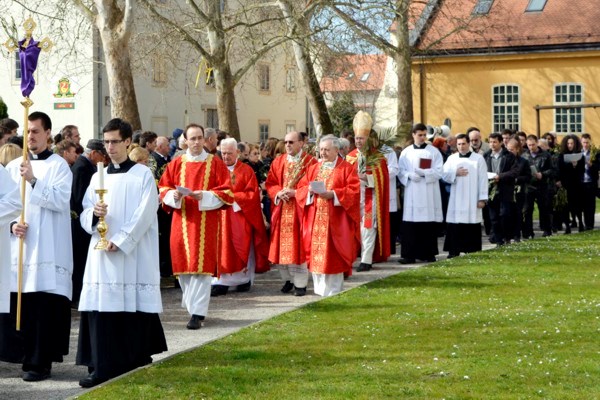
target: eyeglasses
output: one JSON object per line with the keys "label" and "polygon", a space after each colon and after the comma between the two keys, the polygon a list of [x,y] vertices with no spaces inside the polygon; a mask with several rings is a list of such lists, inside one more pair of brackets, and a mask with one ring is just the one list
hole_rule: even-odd
{"label": "eyeglasses", "polygon": [[293,144],[297,142],[298,141],[286,141],[284,142],[287,146],[287,144]]}
{"label": "eyeglasses", "polygon": [[107,146],[111,144],[115,145],[118,144],[122,143],[125,140],[103,140],[104,144]]}

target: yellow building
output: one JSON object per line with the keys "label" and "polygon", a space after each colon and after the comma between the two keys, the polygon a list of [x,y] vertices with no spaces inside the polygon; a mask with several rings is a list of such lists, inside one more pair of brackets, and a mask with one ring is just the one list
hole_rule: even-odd
{"label": "yellow building", "polygon": [[478,126],[484,134],[508,128],[536,134],[538,130],[536,106],[546,106],[539,113],[539,133],[551,131],[561,134],[589,132],[596,143],[600,143],[600,109],[587,105],[600,105],[600,8],[588,0],[452,0],[442,2],[428,18],[427,25],[417,43],[417,54],[413,59],[413,91],[415,120],[438,126],[447,118],[452,119],[452,133],[464,132],[469,126]]}

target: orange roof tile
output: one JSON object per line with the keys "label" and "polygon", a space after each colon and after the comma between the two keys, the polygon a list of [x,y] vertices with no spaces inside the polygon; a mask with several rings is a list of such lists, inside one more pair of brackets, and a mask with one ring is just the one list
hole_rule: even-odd
{"label": "orange roof tile", "polygon": [[334,58],[325,69],[320,85],[323,92],[369,91],[378,90],[382,89],[384,80],[387,58],[387,56],[382,54],[368,55],[354,55],[345,55]]}
{"label": "orange roof tile", "polygon": [[548,0],[542,12],[525,12],[530,0],[494,0],[489,13],[483,16],[473,15],[472,11],[479,0],[445,0],[442,4],[416,47],[423,51],[451,51],[455,50],[517,48],[536,46],[552,46],[600,44],[600,8],[596,2],[588,0]]}

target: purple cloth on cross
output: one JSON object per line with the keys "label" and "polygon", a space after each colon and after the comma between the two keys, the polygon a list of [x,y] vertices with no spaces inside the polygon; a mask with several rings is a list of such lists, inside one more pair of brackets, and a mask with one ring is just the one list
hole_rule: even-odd
{"label": "purple cloth on cross", "polygon": [[35,86],[34,73],[37,67],[38,60],[41,49],[38,45],[40,43],[32,38],[30,38],[28,45],[25,49],[23,45],[27,39],[24,39],[18,42],[19,46],[19,54],[21,70],[21,89],[23,97],[29,97]]}

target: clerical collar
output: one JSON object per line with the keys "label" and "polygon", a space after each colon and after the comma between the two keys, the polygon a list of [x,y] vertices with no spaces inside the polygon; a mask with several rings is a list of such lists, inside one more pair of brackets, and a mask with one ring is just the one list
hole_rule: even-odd
{"label": "clerical collar", "polygon": [[462,158],[469,158],[471,156],[472,152],[471,151],[467,152],[467,153],[463,155],[464,154],[459,153],[459,157]]}
{"label": "clerical collar", "polygon": [[194,161],[192,162],[204,161],[208,157],[208,153],[203,149],[201,153],[199,155],[195,156],[192,155],[189,149],[186,150],[186,155],[187,161]]}
{"label": "clerical collar", "polygon": [[237,164],[238,160],[236,160],[236,162],[230,166],[231,165],[227,165],[227,168],[230,170],[228,171],[233,171],[235,167]]}
{"label": "clerical collar", "polygon": [[332,169],[336,166],[337,162],[337,156],[336,159],[334,161],[330,162],[326,162],[322,160],[319,161],[322,162],[322,168],[325,169]]}
{"label": "clerical collar", "polygon": [[53,153],[48,149],[45,150],[38,154],[34,154],[30,153],[30,158],[33,160],[45,160],[49,158]]}
{"label": "clerical collar", "polygon": [[425,149],[427,145],[427,143],[424,143],[420,145],[414,144],[413,143],[413,148],[416,149]]}
{"label": "clerical collar", "polygon": [[128,158],[125,161],[119,164],[115,164],[111,162],[108,166],[107,172],[108,174],[125,173],[129,171],[132,167],[136,165],[136,163]]}
{"label": "clerical collar", "polygon": [[288,154],[287,157],[287,161],[290,162],[297,162],[301,159],[302,153],[302,149],[294,156]]}

